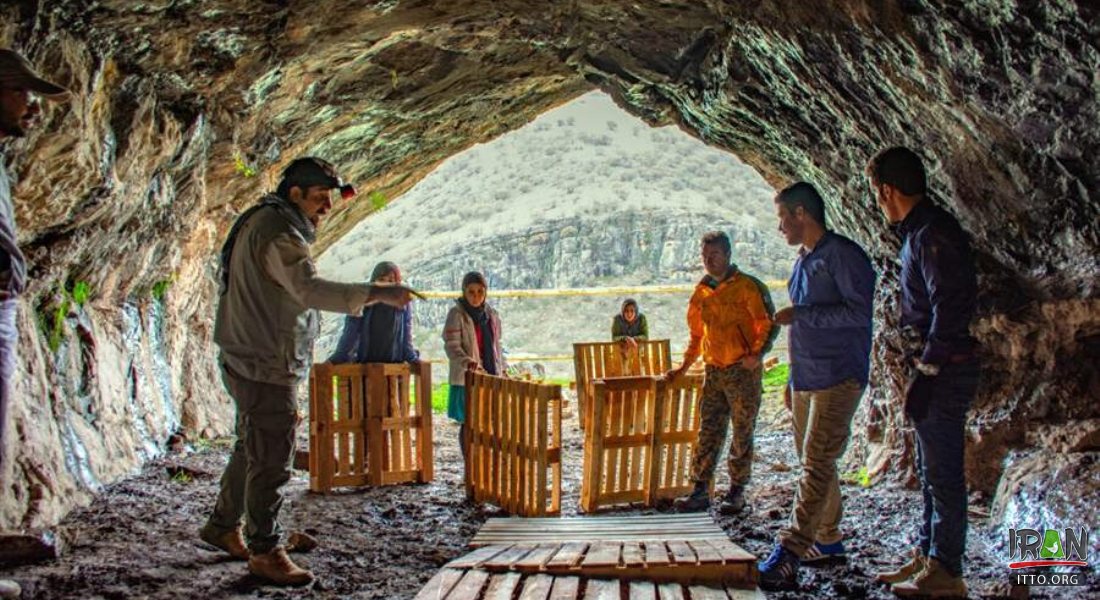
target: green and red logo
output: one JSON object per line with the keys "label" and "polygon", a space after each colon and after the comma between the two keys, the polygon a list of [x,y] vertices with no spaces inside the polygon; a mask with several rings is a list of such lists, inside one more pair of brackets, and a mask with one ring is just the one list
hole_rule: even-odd
{"label": "green and red logo", "polygon": [[1009,533],[1010,559],[1020,559],[1009,563],[1009,569],[1022,569],[1040,567],[1068,566],[1087,567],[1088,539],[1088,528],[1076,530],[1067,528],[1061,532],[1053,529],[1038,530],[1030,529],[1010,529]]}

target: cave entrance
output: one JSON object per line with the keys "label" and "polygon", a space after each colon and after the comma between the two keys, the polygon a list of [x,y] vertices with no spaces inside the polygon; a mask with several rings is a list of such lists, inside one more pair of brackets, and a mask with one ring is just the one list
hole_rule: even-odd
{"label": "cave entrance", "polygon": [[[734,262],[771,285],[777,307],[787,302],[783,286],[793,254],[775,230],[772,188],[758,173],[731,154],[707,145],[675,127],[653,127],[618,107],[606,93],[591,92],[541,115],[525,126],[451,157],[399,199],[367,217],[321,255],[318,266],[323,276],[344,281],[367,279],[378,260],[397,262],[406,281],[425,291],[457,290],[465,271],[483,271],[490,283],[490,301],[502,316],[504,347],[510,363],[546,372],[551,378],[572,378],[572,342],[610,340],[610,323],[625,296],[635,297],[648,319],[651,339],[670,338],[675,358],[688,339],[685,312],[691,289],[702,273],[697,250],[700,237],[709,230],[727,231],[734,244]],[[422,355],[434,362],[434,381],[444,382],[446,361],[441,339],[442,324],[456,292],[415,303],[414,340]],[[329,314],[315,352],[319,361],[332,353],[344,319]],[[785,355],[785,335],[772,353]],[[533,290],[552,295],[533,297],[515,290]]]}

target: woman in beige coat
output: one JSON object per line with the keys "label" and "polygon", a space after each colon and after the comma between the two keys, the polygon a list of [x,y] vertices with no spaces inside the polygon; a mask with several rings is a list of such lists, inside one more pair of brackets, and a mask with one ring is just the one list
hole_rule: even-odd
{"label": "woman in beige coat", "polygon": [[443,339],[450,366],[448,406],[448,416],[462,424],[460,430],[460,445],[464,461],[466,460],[468,427],[465,423],[465,375],[467,371],[482,371],[492,375],[503,375],[506,369],[501,348],[501,322],[498,314],[486,301],[488,287],[486,279],[480,272],[470,272],[465,275],[462,282],[462,295],[448,313],[443,334]]}

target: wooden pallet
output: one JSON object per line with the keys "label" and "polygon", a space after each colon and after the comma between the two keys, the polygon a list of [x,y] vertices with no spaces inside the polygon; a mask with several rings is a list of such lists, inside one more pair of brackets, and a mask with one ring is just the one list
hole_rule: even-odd
{"label": "wooden pallet", "polygon": [[585,433],[580,506],[586,512],[594,512],[602,506],[626,503],[640,503],[651,506],[663,499],[689,494],[693,486],[690,475],[692,453],[698,436],[702,377],[685,374],[672,383],[653,377],[605,378],[594,383],[595,394],[589,411],[591,422]]}
{"label": "wooden pallet", "polygon": [[310,375],[310,490],[325,494],[338,486],[382,485],[406,482],[428,482],[433,478],[430,364],[422,363],[414,370],[406,363],[379,364],[315,364]]}
{"label": "wooden pallet", "polygon": [[417,598],[475,599],[480,598],[521,598],[556,599],[589,598],[733,598],[738,600],[758,597],[755,588],[757,576],[755,557],[734,544],[706,514],[554,519],[490,519],[470,543],[476,550],[447,564],[421,591]]}
{"label": "wooden pallet", "polygon": [[594,381],[606,377],[659,375],[671,369],[671,355],[669,339],[643,341],[638,343],[637,351],[624,357],[617,342],[598,342],[574,343],[574,359],[576,386],[578,402],[578,417],[582,428],[587,427],[588,413],[587,408],[594,393],[591,386]]}
{"label": "wooden pallet", "polygon": [[468,467],[466,474],[467,495],[475,501],[495,503],[511,513],[523,516],[554,515],[560,513],[561,495],[561,387],[468,372],[466,380],[466,421],[469,436]]}

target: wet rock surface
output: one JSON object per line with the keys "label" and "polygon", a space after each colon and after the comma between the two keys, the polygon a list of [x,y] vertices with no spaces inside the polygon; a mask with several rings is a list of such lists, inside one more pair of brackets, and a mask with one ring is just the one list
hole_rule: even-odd
{"label": "wet rock surface", "polygon": [[[113,598],[411,598],[443,564],[467,551],[466,544],[486,520],[501,513],[490,505],[475,506],[465,502],[457,440],[457,426],[440,416],[435,425],[436,480],[428,484],[340,490],[327,496],[309,494],[306,473],[297,472],[288,487],[283,521],[288,530],[300,530],[316,537],[321,544],[312,553],[291,555],[318,575],[317,583],[302,589],[279,589],[248,575],[246,567],[198,541],[196,534],[216,496],[217,477],[168,479],[164,461],[154,461],[137,476],[107,487],[90,507],[74,511],[58,528],[71,544],[70,552],[54,563],[0,570],[0,577],[18,581],[27,597],[42,599],[86,597]],[[768,595],[777,598],[894,598],[887,590],[871,581],[875,570],[894,565],[908,546],[921,508],[919,494],[890,484],[867,488],[846,483],[842,489],[846,501],[843,527],[850,556],[846,563],[803,569],[801,592]],[[731,538],[758,557],[766,556],[790,509],[798,469],[790,435],[783,425],[783,410],[773,398],[757,438],[753,480],[748,493],[749,509],[739,517],[716,517]],[[1004,555],[995,545],[1006,533],[985,523],[989,508],[979,501],[972,504],[968,581],[974,598],[1006,597],[1009,592]],[[580,480],[581,438],[573,420],[565,425],[563,516],[576,516]],[[227,441],[169,460],[195,473],[219,472],[227,457]],[[1100,593],[1100,584],[1066,593],[1032,589],[1033,598],[1080,598]],[[655,512],[628,507],[614,510],[617,515]],[[728,484],[724,472],[717,483],[720,490]]]}

